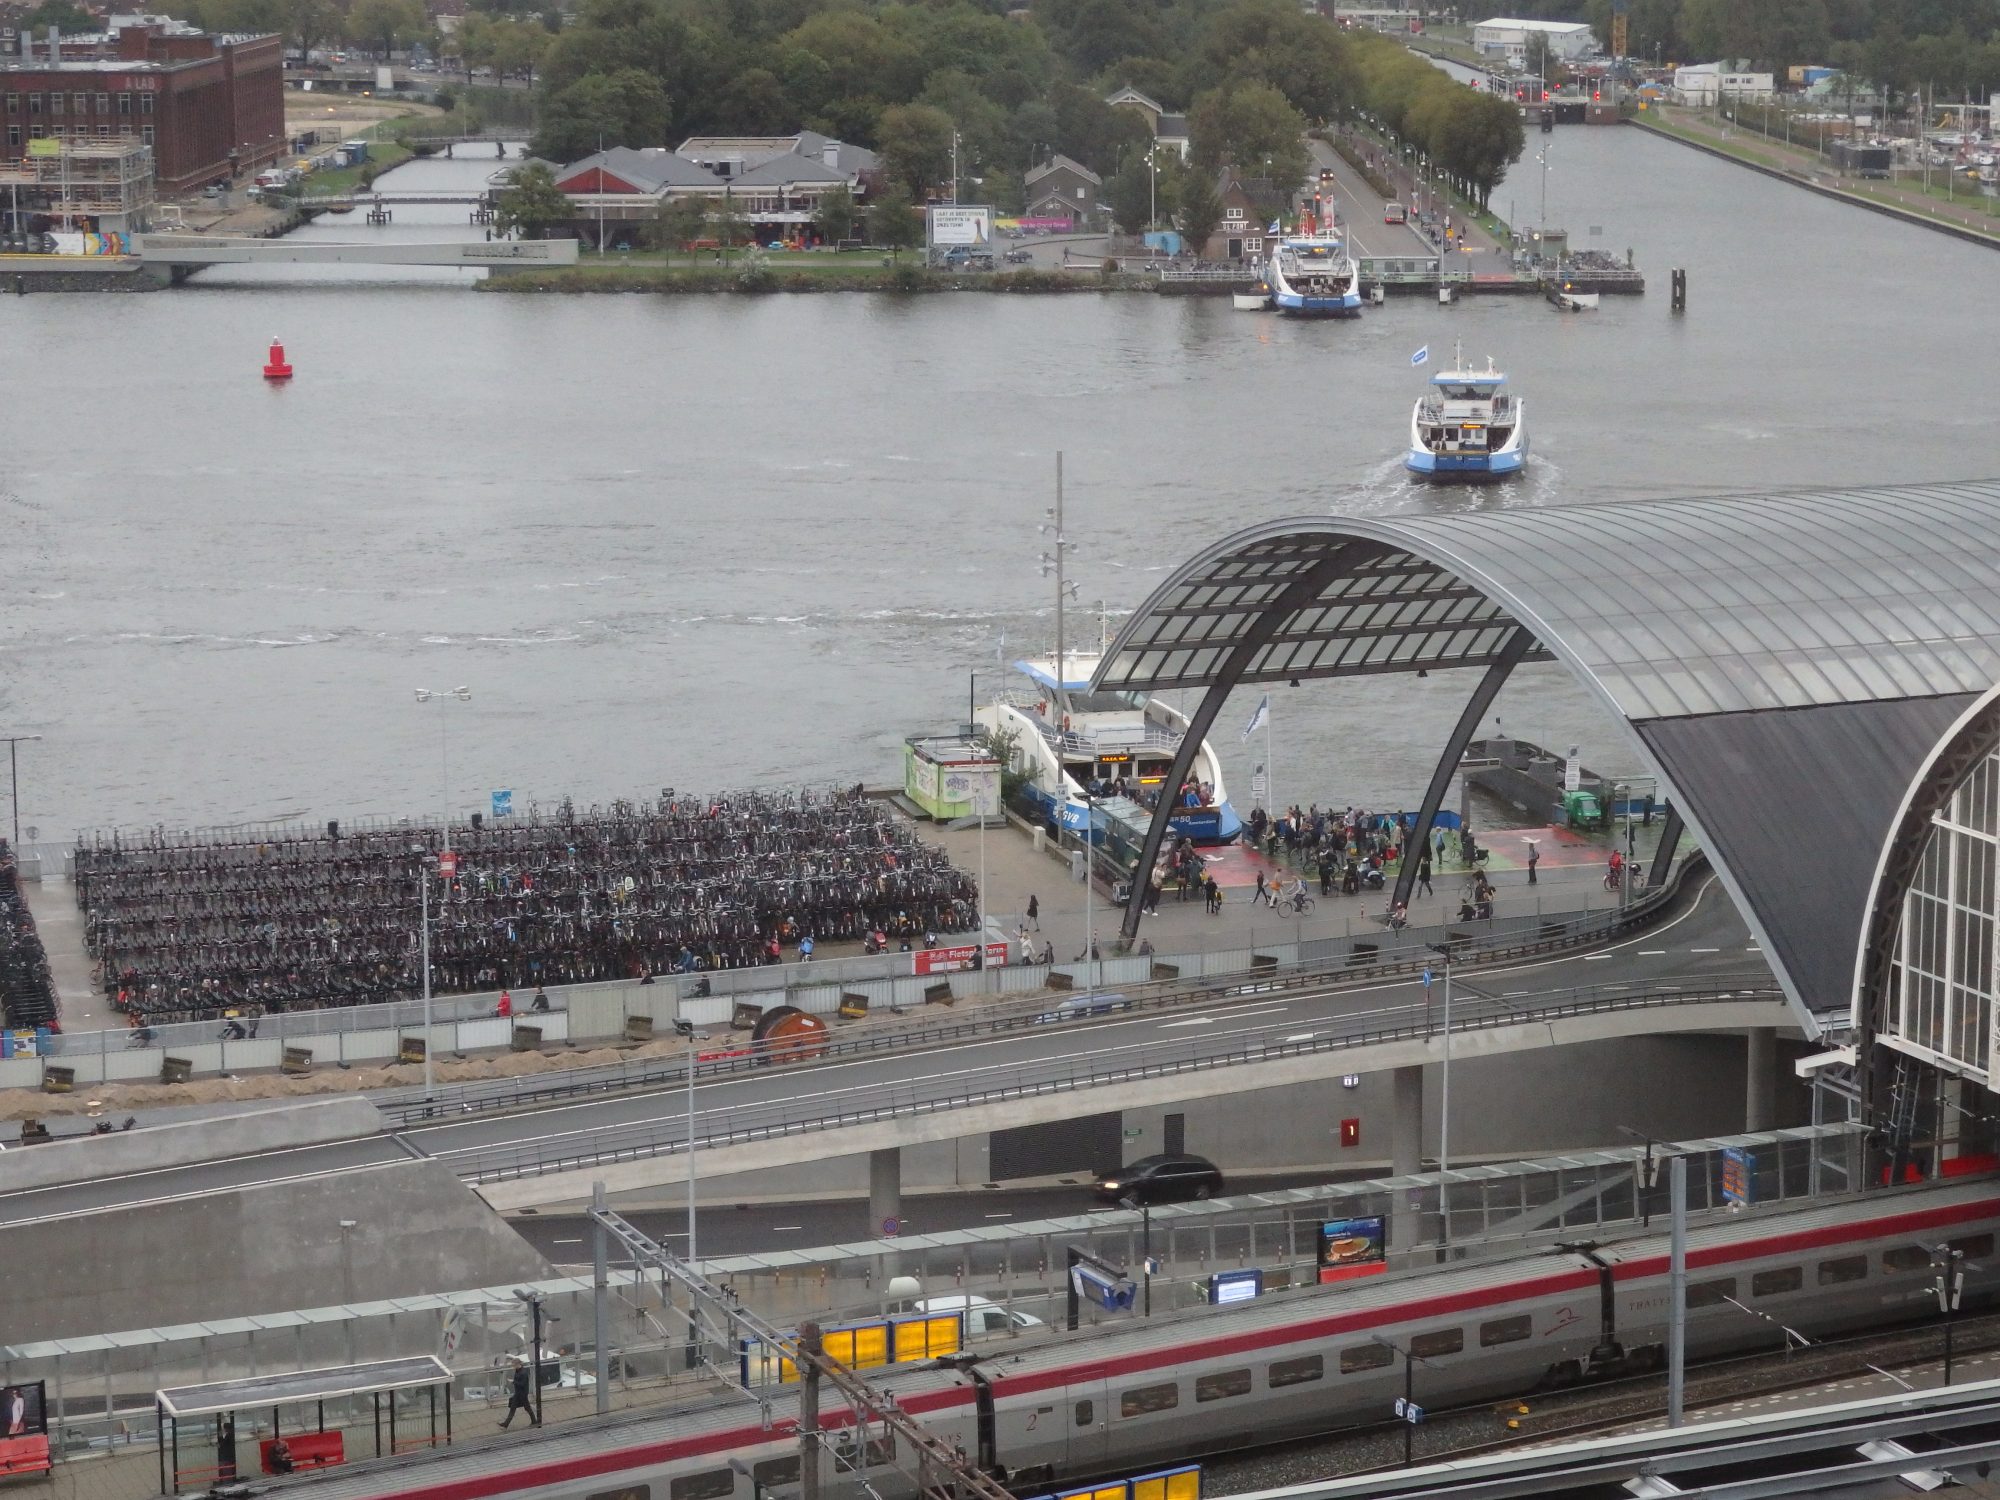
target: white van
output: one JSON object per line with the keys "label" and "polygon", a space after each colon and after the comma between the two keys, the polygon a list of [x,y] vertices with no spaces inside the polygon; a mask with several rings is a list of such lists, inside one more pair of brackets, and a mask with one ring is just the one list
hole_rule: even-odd
{"label": "white van", "polygon": [[1002,1334],[1016,1334],[1029,1329],[1046,1327],[1044,1320],[997,1304],[982,1296],[959,1294],[916,1300],[909,1304],[909,1311],[927,1314],[966,1313],[968,1339],[973,1339]]}

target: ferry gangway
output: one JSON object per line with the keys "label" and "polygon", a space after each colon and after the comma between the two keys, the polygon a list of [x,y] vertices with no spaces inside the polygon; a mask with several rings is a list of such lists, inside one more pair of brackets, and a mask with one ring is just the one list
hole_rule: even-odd
{"label": "ferry gangway", "polygon": [[[1311,988],[1328,988],[1418,975],[1437,961],[1437,948],[1449,945],[1456,965],[1469,966],[1549,953],[1603,942],[1660,913],[1670,901],[1669,886],[1641,906],[1538,919],[1502,931],[1472,932],[1469,924],[1435,925],[1349,940],[1329,939],[1341,951],[1290,966],[1252,962],[1233,974],[1200,978],[1162,977],[1140,984],[1088,985],[1089,963],[1052,967],[1072,995],[1116,988],[1123,1010],[1169,1010]],[[377,1093],[374,1098],[391,1125],[407,1126],[430,1120],[521,1109],[571,1098],[685,1084],[688,1064],[685,1057],[637,1059],[532,1078],[485,1080],[425,1090],[415,1087]],[[883,1052],[912,1052],[1040,1025],[1061,1000],[1043,997],[988,1003],[974,1016],[922,1019],[831,1036],[819,1056],[842,1059]],[[743,1042],[730,1041],[695,1062],[695,1079],[712,1079],[756,1070],[770,1061]],[[1741,981],[1706,988],[1752,988],[1769,981],[1763,976],[1745,976]],[[1174,966],[1155,957],[1154,972]],[[1655,985],[1657,992],[1672,993],[1674,985]]]}
{"label": "ferry gangway", "polygon": [[[1423,999],[1350,1018],[1293,1019],[1247,1030],[1112,1046],[1040,1060],[1019,1060],[918,1078],[890,1078],[773,1100],[714,1106],[695,1115],[692,1144],[703,1151],[1060,1094],[1404,1042],[1427,1042],[1440,1035],[1440,1006]],[[679,1154],[690,1149],[689,1120],[672,1115],[582,1132],[546,1135],[525,1141],[437,1153],[466,1181],[486,1184]],[[1454,1003],[1451,1034],[1545,1025],[1582,1017],[1686,1007],[1773,1007],[1773,1024],[1783,1018],[1784,995],[1769,983],[1754,987],[1637,992],[1624,985],[1597,986],[1524,1002],[1465,994]],[[766,1066],[766,1076],[783,1079],[798,1076]],[[421,1132],[410,1140],[422,1150]]]}

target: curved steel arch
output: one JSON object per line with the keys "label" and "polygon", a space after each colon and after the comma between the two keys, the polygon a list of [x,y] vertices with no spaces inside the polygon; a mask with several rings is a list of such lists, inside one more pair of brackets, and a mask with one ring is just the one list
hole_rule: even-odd
{"label": "curved steel arch", "polygon": [[[1506,658],[1558,660],[1617,720],[1715,866],[1781,981],[1806,1032],[1819,1030],[1813,1012],[1840,1008],[1853,975],[1824,960],[1826,923],[1848,921],[1856,892],[1818,903],[1817,927],[1801,918],[1814,904],[1795,888],[1759,901],[1703,825],[1705,813],[1763,883],[1782,831],[1755,824],[1727,784],[1731,759],[1765,757],[1851,793],[1869,841],[1941,717],[2000,679],[2000,484],[1822,491],[1383,518],[1310,517],[1266,522],[1228,536],[1178,567],[1123,625],[1092,677],[1102,691],[1206,688],[1202,731],[1235,685],[1471,666],[1504,671]],[[1155,859],[1171,799],[1165,798],[1144,847]],[[1794,965],[1810,973],[1813,994],[1805,995]]]}

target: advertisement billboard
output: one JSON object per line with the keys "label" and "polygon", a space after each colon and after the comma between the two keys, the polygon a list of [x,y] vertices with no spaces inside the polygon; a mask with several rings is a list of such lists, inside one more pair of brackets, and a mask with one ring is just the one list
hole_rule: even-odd
{"label": "advertisement billboard", "polygon": [[1319,1282],[1326,1283],[1386,1272],[1386,1243],[1385,1220],[1381,1215],[1322,1222],[1318,1242]]}
{"label": "advertisement billboard", "polygon": [[990,243],[993,231],[993,214],[990,206],[950,205],[932,205],[929,210],[930,243],[934,246],[956,246],[981,247]]}
{"label": "advertisement billboard", "polygon": [[918,951],[913,956],[913,972],[918,975],[942,974],[986,967],[1002,967],[1008,963],[1009,945],[1004,941],[985,943],[983,955],[979,944],[947,947]]}
{"label": "advertisement billboard", "polygon": [[0,1388],[0,1438],[47,1435],[47,1426],[44,1383],[38,1381],[13,1384]]}

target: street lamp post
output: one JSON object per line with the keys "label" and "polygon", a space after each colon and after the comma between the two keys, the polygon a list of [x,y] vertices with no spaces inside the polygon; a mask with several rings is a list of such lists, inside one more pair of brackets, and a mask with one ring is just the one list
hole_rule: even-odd
{"label": "street lamp post", "polygon": [[687,1242],[686,1261],[692,1267],[696,1261],[696,1188],[694,1088],[695,1066],[697,1060],[695,1028],[692,1020],[676,1018],[673,1029],[689,1043],[686,1064],[686,1140],[687,1169],[686,1180],[686,1234]]}
{"label": "street lamp post", "polygon": [[9,747],[10,775],[10,787],[12,812],[13,841],[11,845],[18,859],[20,849],[20,833],[18,795],[18,773],[17,750],[19,742],[41,740],[42,736],[38,734],[24,734],[5,737]]}
{"label": "street lamp post", "polygon": [[1443,961],[1443,1038],[1439,1150],[1438,1154],[1440,1213],[1443,1243],[1449,1245],[1450,1233],[1447,1174],[1449,1170],[1450,1071],[1451,1053],[1452,951],[1449,943],[1428,945],[1431,951],[1440,955]]}
{"label": "street lamp post", "polygon": [[[441,789],[443,793],[443,850],[450,850],[450,826],[451,822],[448,747],[448,717],[440,716],[441,745]],[[461,685],[448,690],[434,691],[420,688],[415,690],[416,700],[420,703],[454,701],[469,702],[472,696],[468,686]]]}

